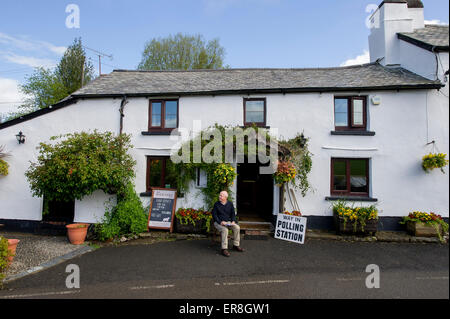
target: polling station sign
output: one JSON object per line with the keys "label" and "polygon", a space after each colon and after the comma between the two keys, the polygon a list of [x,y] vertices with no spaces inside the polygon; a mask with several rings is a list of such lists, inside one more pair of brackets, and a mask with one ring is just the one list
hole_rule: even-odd
{"label": "polling station sign", "polygon": [[306,227],[307,218],[298,216],[288,215],[281,213],[279,213],[277,217],[275,234],[275,238],[279,239],[293,242],[303,244],[305,239]]}

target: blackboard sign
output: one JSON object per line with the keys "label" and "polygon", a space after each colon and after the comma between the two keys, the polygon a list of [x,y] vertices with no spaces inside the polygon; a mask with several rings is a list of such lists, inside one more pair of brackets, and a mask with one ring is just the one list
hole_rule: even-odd
{"label": "blackboard sign", "polygon": [[173,226],[173,221],[176,205],[177,192],[176,189],[156,188],[152,188],[152,197],[150,207],[148,222],[148,229],[152,228],[155,229],[170,229],[170,232],[172,232]]}

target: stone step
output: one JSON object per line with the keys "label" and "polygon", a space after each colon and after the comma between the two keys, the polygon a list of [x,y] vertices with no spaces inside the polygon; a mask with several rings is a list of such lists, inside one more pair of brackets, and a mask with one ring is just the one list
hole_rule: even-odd
{"label": "stone step", "polygon": [[256,231],[271,231],[273,227],[271,223],[269,222],[254,222],[240,221],[239,224],[241,231],[253,230]]}

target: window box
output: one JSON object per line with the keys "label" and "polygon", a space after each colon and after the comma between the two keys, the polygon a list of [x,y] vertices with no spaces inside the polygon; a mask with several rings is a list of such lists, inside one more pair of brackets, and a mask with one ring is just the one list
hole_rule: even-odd
{"label": "window box", "polygon": [[358,220],[354,221],[348,221],[344,224],[344,219],[334,214],[334,218],[337,232],[339,234],[365,234],[365,235],[369,234],[374,235],[377,231],[378,219],[371,219],[366,221],[365,225],[362,225]]}
{"label": "window box", "polygon": [[367,108],[366,97],[359,97],[335,97],[334,102],[335,131],[367,131]]}

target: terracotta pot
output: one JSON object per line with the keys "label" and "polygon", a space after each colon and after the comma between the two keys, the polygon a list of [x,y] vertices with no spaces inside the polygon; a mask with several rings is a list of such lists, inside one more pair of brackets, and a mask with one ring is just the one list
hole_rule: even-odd
{"label": "terracotta pot", "polygon": [[8,239],[8,248],[12,255],[13,256],[8,257],[9,263],[9,264],[12,263],[13,259],[15,255],[17,246],[20,241],[21,240],[15,239]]}
{"label": "terracotta pot", "polygon": [[84,243],[87,233],[88,225],[90,224],[81,223],[77,223],[79,224],[72,224],[66,225],[68,238],[69,238],[70,243],[75,245],[79,245]]}

